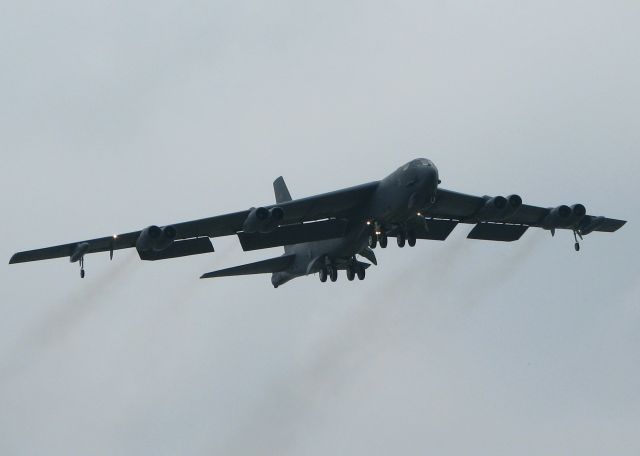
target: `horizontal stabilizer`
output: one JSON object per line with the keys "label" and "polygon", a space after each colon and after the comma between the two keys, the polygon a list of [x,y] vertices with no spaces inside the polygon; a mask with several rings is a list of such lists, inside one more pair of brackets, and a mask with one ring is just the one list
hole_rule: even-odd
{"label": "horizontal stabilizer", "polygon": [[342,237],[346,231],[347,223],[345,220],[333,219],[323,221],[281,226],[268,233],[248,233],[242,232],[237,234],[244,251],[248,251],[268,248],[323,240]]}
{"label": "horizontal stabilizer", "polygon": [[200,278],[210,278],[232,276],[256,274],[279,272],[290,266],[294,259],[295,255],[285,255],[278,257],[247,264],[224,269],[203,274]]}
{"label": "horizontal stabilizer", "polygon": [[153,261],[180,257],[199,254],[214,252],[213,245],[208,237],[199,237],[201,238],[196,238],[178,241],[173,242],[171,246],[161,251],[138,251],[141,260]]}
{"label": "horizontal stabilizer", "polygon": [[527,226],[519,225],[488,223],[478,223],[471,231],[467,237],[471,239],[487,240],[508,242],[515,241],[521,238],[521,237],[528,228]]}

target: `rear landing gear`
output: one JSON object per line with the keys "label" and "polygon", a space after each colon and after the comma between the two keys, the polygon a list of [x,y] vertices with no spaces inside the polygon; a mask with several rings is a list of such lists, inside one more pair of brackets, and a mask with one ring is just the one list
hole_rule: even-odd
{"label": "rear landing gear", "polygon": [[579,236],[581,240],[582,238],[581,234],[574,230],[573,232],[575,241],[574,248],[576,252],[580,251],[580,244],[578,240],[578,236]]}
{"label": "rear landing gear", "polygon": [[416,244],[417,240],[415,232],[411,230],[410,229],[407,233],[407,242],[410,247],[414,247]]}
{"label": "rear landing gear", "polygon": [[[346,276],[349,281],[353,281],[356,277],[360,280],[365,280],[366,270],[360,263],[354,262],[350,264],[346,267]],[[328,265],[319,270],[319,277],[321,282],[327,282],[327,278],[331,280],[331,282],[336,282],[338,278],[338,269],[333,265]]]}
{"label": "rear landing gear", "polygon": [[401,231],[396,235],[397,243],[398,247],[403,248],[405,245],[406,240],[405,233]]}

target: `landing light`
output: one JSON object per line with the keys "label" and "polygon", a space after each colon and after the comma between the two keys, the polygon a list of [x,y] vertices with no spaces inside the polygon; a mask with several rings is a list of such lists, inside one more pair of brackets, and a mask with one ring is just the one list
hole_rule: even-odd
{"label": "landing light", "polygon": [[422,216],[422,213],[421,212],[417,212],[417,216],[420,217]]}
{"label": "landing light", "polygon": [[367,226],[371,225],[371,221],[366,221],[366,225],[369,225]]}
{"label": "landing light", "polygon": [[118,238],[118,235],[116,234],[114,234],[113,237],[114,240]]}

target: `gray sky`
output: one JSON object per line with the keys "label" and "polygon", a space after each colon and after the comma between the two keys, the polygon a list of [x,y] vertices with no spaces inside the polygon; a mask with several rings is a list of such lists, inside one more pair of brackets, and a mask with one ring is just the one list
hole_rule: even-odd
{"label": "gray sky", "polygon": [[215,239],[216,254],[156,263],[141,263],[134,252],[87,256],[87,279],[79,281],[77,266],[62,260],[3,267],[0,301],[0,453],[5,454],[481,454],[638,454],[640,450],[640,262],[638,255],[640,107],[639,2],[627,1],[454,2],[190,2],[6,2],[0,8],[0,105],[2,236],[1,259],[21,250],[238,210],[272,201],[271,180],[284,174],[295,198],[384,177],[407,160],[423,155],[438,164],[444,187],[476,194],[521,194],[527,203],[546,205],[583,202],[591,212],[630,220],[617,235],[591,234],[576,255],[571,235],[529,231],[518,244],[503,244],[466,240],[467,227],[457,228],[446,243],[423,242],[413,249],[386,249],[364,283],[321,284],[316,278],[302,278],[274,291],[267,276],[199,281],[202,272],[280,254],[280,249],[244,254],[235,238]]}

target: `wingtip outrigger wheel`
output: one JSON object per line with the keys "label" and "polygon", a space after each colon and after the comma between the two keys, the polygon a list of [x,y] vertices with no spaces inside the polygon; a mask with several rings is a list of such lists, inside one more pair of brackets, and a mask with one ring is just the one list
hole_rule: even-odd
{"label": "wingtip outrigger wheel", "polygon": [[84,256],[83,256],[79,258],[80,272],[80,277],[83,278],[85,277],[84,260]]}
{"label": "wingtip outrigger wheel", "polygon": [[581,241],[583,239],[581,235],[576,231],[574,229],[573,233],[575,242],[574,247],[574,248],[576,252],[580,251],[580,244],[578,240],[578,236],[580,236]]}

